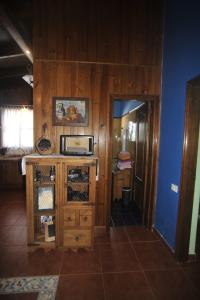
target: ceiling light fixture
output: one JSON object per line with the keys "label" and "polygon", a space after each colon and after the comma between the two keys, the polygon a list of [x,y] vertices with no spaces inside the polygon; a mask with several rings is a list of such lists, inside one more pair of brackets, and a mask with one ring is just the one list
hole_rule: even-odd
{"label": "ceiling light fixture", "polygon": [[31,86],[33,87],[33,75],[24,75],[22,78]]}

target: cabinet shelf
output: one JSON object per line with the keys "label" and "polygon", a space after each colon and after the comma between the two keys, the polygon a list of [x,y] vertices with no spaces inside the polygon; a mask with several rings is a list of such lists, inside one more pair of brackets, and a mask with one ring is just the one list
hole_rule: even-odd
{"label": "cabinet shelf", "polygon": [[64,184],[68,186],[69,185],[87,185],[85,186],[89,185],[89,182],[79,182],[69,181]]}
{"label": "cabinet shelf", "polygon": [[34,212],[34,216],[50,216],[48,215],[52,216],[55,216],[56,215],[55,210],[46,210],[42,211],[36,211]]}
{"label": "cabinet shelf", "polygon": [[35,241],[36,245],[38,243],[41,247],[41,245],[48,246],[46,245],[51,246],[55,246],[55,241],[45,241],[45,235],[43,234],[36,234],[35,239]]}
{"label": "cabinet shelf", "polygon": [[34,185],[37,186],[45,186],[49,185],[50,186],[55,185],[55,182],[53,181],[34,181]]}

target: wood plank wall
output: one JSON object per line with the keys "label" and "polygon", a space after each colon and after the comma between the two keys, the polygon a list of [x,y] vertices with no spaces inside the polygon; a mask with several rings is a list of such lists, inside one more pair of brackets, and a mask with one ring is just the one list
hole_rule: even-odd
{"label": "wood plank wall", "polygon": [[[110,177],[108,171],[108,148],[113,139],[109,135],[110,125],[111,95],[160,95],[161,60],[162,50],[162,1],[156,0],[112,0],[108,1],[102,0],[93,1],[69,0],[46,1],[34,0],[34,7],[34,94],[34,130],[35,141],[42,135],[42,123],[47,122],[48,126],[48,134],[54,139],[56,146],[56,151],[59,152],[59,135],[64,134],[93,134],[95,138],[95,154],[99,156],[100,168],[100,177],[97,186],[97,201],[96,224],[102,226],[106,225],[107,203]],[[67,97],[86,97],[90,99],[89,124],[88,128],[52,126],[52,96]]]}

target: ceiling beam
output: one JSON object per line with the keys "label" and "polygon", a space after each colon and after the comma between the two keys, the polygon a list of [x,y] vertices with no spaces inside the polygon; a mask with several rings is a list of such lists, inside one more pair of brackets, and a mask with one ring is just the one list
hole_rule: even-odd
{"label": "ceiling beam", "polygon": [[12,37],[21,49],[23,52],[28,58],[31,62],[32,64],[33,62],[33,57],[31,52],[25,41],[7,14],[2,7],[1,5],[0,7],[0,20],[2,24]]}
{"label": "ceiling beam", "polygon": [[23,57],[26,55],[22,53],[20,54],[14,54],[2,56],[0,56],[0,61],[2,61],[6,59],[6,60],[16,58]]}

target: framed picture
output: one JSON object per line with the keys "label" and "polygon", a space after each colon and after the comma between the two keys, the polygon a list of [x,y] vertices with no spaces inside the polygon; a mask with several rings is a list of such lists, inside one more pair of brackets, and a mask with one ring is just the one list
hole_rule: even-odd
{"label": "framed picture", "polygon": [[87,127],[89,122],[88,123],[89,99],[87,98],[80,98],[60,97],[53,97],[53,125],[60,126],[72,126]]}
{"label": "framed picture", "polygon": [[54,208],[54,187],[52,186],[39,186],[41,187],[37,187],[37,210],[40,211],[49,210],[53,210]]}

